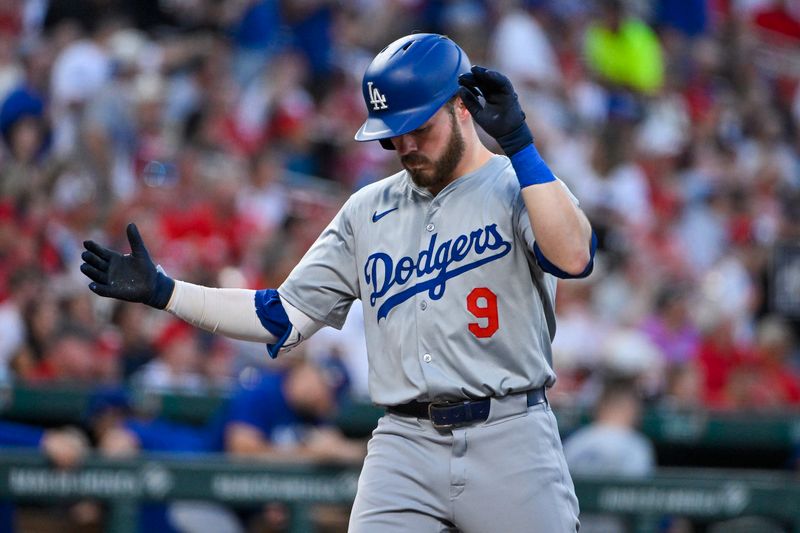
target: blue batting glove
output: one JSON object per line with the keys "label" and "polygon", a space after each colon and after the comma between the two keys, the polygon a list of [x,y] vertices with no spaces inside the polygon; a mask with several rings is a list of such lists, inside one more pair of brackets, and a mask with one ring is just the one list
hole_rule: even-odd
{"label": "blue batting glove", "polygon": [[135,224],[127,225],[127,235],[132,254],[122,254],[104,247],[92,241],[84,241],[85,250],[80,257],[85,261],[80,268],[83,273],[93,281],[89,285],[90,290],[101,296],[114,298],[132,302],[139,302],[163,310],[168,303],[173,291],[175,282],[158,269],[151,259]]}
{"label": "blue batting glove", "polygon": [[[509,157],[518,152],[533,142],[533,137],[525,121],[525,115],[518,101],[518,97],[509,79],[500,73],[478,66],[473,66],[470,73],[461,74],[458,81],[461,86],[458,93],[467,108],[477,123],[490,135],[494,138]],[[480,96],[484,98],[485,104],[481,105]]]}

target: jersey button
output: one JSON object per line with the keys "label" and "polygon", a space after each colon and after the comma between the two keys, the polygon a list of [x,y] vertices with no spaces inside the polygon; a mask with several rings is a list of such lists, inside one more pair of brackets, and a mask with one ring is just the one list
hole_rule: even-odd
{"label": "jersey button", "polygon": [[432,357],[429,353],[425,353],[423,356],[423,360],[424,362],[429,363],[432,361]]}
{"label": "jersey button", "polygon": [[434,224],[430,223],[426,226],[426,230],[429,232],[433,231],[435,228]]}
{"label": "jersey button", "polygon": [[420,309],[424,311],[427,307],[427,302],[423,300],[420,304]]}

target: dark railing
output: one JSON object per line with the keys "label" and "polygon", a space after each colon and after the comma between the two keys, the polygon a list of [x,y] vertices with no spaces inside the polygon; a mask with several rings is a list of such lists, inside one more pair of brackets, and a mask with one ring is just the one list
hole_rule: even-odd
{"label": "dark railing", "polygon": [[[149,455],[127,460],[87,459],[79,469],[68,471],[53,470],[37,452],[5,450],[0,456],[0,498],[20,502],[49,502],[90,498],[109,502],[109,512],[105,530],[111,533],[133,533],[136,529],[137,503],[182,500],[208,500],[232,507],[259,505],[268,502],[285,502],[291,511],[290,530],[294,533],[314,531],[309,507],[322,503],[349,506],[355,494],[359,470],[357,466],[335,466],[237,461],[219,455],[174,457]],[[772,519],[800,533],[800,482],[796,477],[782,473],[702,470],[665,469],[646,479],[636,480],[609,477],[574,480],[583,513],[611,514],[626,518],[637,533],[652,532],[656,523],[664,516],[678,516],[708,522],[747,516],[758,516]]]}
{"label": "dark railing", "polygon": [[[775,450],[791,450],[800,444],[800,412],[745,412],[719,413],[699,411],[684,411],[656,408],[645,412],[642,422],[642,430],[655,444],[701,446],[712,448]],[[0,385],[0,417],[40,424],[79,424],[84,421],[89,404],[91,391],[59,386],[36,387]],[[197,395],[187,394],[159,394],[131,389],[130,394],[134,409],[151,416],[159,415],[171,420],[193,424],[205,423],[227,400],[224,394]],[[345,405],[340,412],[336,422],[347,434],[365,436],[371,432],[383,410],[367,403],[356,402]],[[591,420],[591,413],[584,409],[554,407],[562,434],[568,434]]]}

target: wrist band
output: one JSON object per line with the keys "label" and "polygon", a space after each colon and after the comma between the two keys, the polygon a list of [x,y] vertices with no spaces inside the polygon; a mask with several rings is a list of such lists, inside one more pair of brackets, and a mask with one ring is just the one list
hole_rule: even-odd
{"label": "wrist band", "polygon": [[533,185],[551,182],[556,180],[556,178],[539,154],[534,145],[532,143],[510,157],[511,162],[520,184],[521,189]]}
{"label": "wrist band", "polygon": [[156,272],[157,274],[153,291],[149,300],[143,303],[159,309],[165,309],[172,295],[175,285],[174,280],[164,274],[162,270]]}
{"label": "wrist band", "polygon": [[524,112],[523,114],[523,121],[516,129],[504,135],[497,137],[496,140],[507,156],[511,157],[525,148],[533,142],[533,137],[531,132],[524,120]]}

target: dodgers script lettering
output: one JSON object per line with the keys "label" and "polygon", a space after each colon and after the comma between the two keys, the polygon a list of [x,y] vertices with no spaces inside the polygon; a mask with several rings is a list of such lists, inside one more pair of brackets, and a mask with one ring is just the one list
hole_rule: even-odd
{"label": "dodgers script lettering", "polygon": [[[511,249],[511,243],[505,240],[498,230],[496,223],[443,242],[437,245],[438,234],[433,234],[427,247],[419,252],[416,258],[404,256],[395,261],[390,255],[384,252],[377,252],[369,255],[364,268],[365,279],[372,289],[369,300],[372,308],[394,288],[402,288],[385,299],[378,308],[377,319],[385,318],[390,310],[418,293],[426,291],[432,300],[438,300],[444,295],[447,281],[468,271],[505,256]],[[471,254],[475,254],[472,261],[464,261]],[[416,282],[411,285],[406,287],[411,282]]]}

